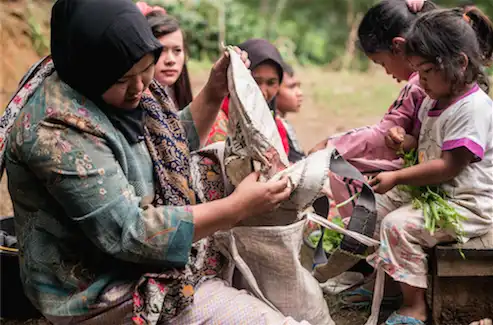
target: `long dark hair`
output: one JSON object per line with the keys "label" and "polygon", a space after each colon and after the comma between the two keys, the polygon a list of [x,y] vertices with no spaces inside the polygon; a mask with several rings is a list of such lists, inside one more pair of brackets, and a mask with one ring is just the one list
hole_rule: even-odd
{"label": "long dark hair", "polygon": [[[188,50],[186,44],[186,39],[185,35],[181,29],[179,23],[175,18],[160,11],[152,11],[146,16],[155,37],[158,38],[177,31],[181,31],[183,36],[185,55],[188,56]],[[171,86],[178,105],[178,109],[182,109],[192,102],[193,98],[192,90],[187,65],[185,61],[182,71],[176,82]]]}
{"label": "long dark hair", "polygon": [[[489,66],[492,62],[493,52],[493,25],[487,16],[482,13],[480,9],[473,7],[469,9],[449,9],[437,10],[424,14],[414,23],[406,37],[406,55],[413,56],[418,56],[440,67],[445,73],[448,79],[452,80],[454,87],[469,83],[478,82],[485,92],[489,92],[490,82],[485,70],[485,66]],[[463,53],[468,57],[468,64],[465,72],[461,74],[461,68],[463,64]]]}
{"label": "long dark hair", "polygon": [[430,1],[425,1],[422,10],[418,13],[412,13],[404,0],[384,0],[370,8],[364,16],[358,28],[358,46],[367,54],[374,54],[378,52],[392,51],[392,42],[395,37],[403,36],[420,14],[436,8],[436,5]]}

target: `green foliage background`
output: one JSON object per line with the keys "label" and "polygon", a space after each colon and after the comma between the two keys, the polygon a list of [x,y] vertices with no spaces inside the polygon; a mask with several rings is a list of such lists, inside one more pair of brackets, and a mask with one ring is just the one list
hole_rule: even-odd
{"label": "green foliage background", "polygon": [[[355,20],[377,1],[370,0],[185,0],[147,0],[149,4],[162,6],[171,14],[179,19],[187,37],[191,58],[200,60],[213,59],[219,54],[220,27],[225,26],[225,44],[237,44],[253,37],[262,37],[276,43],[285,57],[290,61],[303,64],[330,65],[336,69],[342,66],[341,58],[345,55],[348,45],[348,37]],[[349,68],[363,69],[367,68],[367,60],[360,60],[362,54],[355,50]],[[474,3],[493,18],[493,0],[479,0]],[[452,7],[462,4],[466,0],[437,0],[436,3],[445,7]],[[224,25],[220,18],[224,16]]]}

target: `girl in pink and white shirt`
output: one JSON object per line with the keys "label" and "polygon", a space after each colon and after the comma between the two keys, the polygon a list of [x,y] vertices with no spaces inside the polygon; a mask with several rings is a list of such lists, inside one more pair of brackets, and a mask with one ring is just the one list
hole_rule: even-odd
{"label": "girl in pink and white shirt", "polygon": [[[377,252],[367,259],[372,266],[380,265],[390,277],[399,282],[403,295],[403,307],[391,315],[385,324],[425,324],[427,313],[425,294],[428,273],[427,260],[423,247],[432,247],[439,243],[457,239],[462,241],[487,233],[493,225],[493,102],[487,94],[489,90],[489,81],[482,68],[493,59],[493,24],[479,9],[473,8],[465,12],[461,9],[445,10],[435,10],[422,15],[412,26],[406,37],[405,52],[411,64],[420,74],[420,82],[427,95],[419,110],[418,119],[421,124],[417,144],[419,165],[379,174],[369,182],[376,193],[383,194],[377,197],[377,208],[380,221],[380,235],[381,245]],[[447,194],[448,203],[467,219],[461,222],[462,229],[460,234],[440,228],[433,234],[425,229],[423,211],[412,207],[412,198],[405,192],[399,190],[396,185],[426,186],[439,185]]]}

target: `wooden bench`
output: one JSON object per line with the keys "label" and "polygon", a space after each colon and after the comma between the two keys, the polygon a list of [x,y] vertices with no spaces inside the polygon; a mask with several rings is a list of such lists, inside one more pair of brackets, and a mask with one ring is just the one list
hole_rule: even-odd
{"label": "wooden bench", "polygon": [[466,259],[461,257],[458,245],[438,246],[434,249],[430,257],[431,277],[431,302],[433,325],[459,325],[468,324],[474,320],[493,316],[493,229],[487,235],[473,239],[462,246],[462,251]]}

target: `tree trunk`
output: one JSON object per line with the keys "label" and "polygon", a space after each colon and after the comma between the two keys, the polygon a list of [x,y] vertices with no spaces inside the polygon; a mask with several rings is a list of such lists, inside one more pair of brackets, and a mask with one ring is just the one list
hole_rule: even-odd
{"label": "tree trunk", "polygon": [[[269,20],[270,8],[269,4],[269,0],[261,0],[260,3],[259,12],[259,16],[266,20],[267,21]],[[269,33],[269,24],[265,24],[265,29],[263,33],[264,35],[262,36],[266,37]]]}
{"label": "tree trunk", "polygon": [[224,52],[223,45],[226,46],[227,44],[225,43],[226,39],[226,23],[225,18],[226,20],[225,13],[225,6],[224,1],[218,1],[217,5],[218,11],[218,18],[219,38],[219,53],[222,53],[223,50]]}
{"label": "tree trunk", "polygon": [[347,22],[348,28],[350,31],[346,44],[346,50],[343,58],[342,65],[342,70],[348,70],[350,67],[355,55],[357,36],[357,30],[359,25],[362,18],[362,13],[355,13],[353,0],[348,0]]}
{"label": "tree trunk", "polygon": [[287,0],[278,0],[277,3],[271,23],[269,25],[269,30],[267,36],[271,39],[275,37],[277,35],[274,35],[274,31],[278,23],[284,9],[285,9],[287,2]]}

